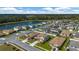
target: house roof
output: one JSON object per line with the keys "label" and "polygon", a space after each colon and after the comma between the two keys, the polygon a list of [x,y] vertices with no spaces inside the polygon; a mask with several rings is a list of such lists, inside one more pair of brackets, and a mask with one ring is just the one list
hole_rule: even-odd
{"label": "house roof", "polygon": [[10,30],[12,29],[8,30],[4,30],[2,31],[5,35],[6,34],[9,33],[7,34],[14,32],[14,30]]}
{"label": "house roof", "polygon": [[56,37],[52,39],[49,43],[54,46],[57,46],[58,47],[62,45],[65,40],[65,38],[60,37]]}
{"label": "house roof", "polygon": [[3,36],[4,34],[1,29],[0,31],[0,36]]}
{"label": "house roof", "polygon": [[40,37],[44,37],[46,35],[43,33],[39,33],[38,37],[39,36]]}
{"label": "house roof", "polygon": [[63,34],[68,35],[70,35],[70,31],[68,30],[64,30],[60,33],[63,35]]}

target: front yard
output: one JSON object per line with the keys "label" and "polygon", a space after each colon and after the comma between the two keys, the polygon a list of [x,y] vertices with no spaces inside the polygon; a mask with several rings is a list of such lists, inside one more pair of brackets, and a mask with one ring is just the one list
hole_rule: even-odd
{"label": "front yard", "polygon": [[[47,50],[47,51],[50,51],[53,48],[49,45],[49,41],[55,37],[50,36],[50,39],[47,41],[43,43],[38,43],[38,44],[36,44],[36,47],[37,47],[41,49],[42,48],[42,50],[46,51]],[[40,47],[41,47],[41,48]]]}
{"label": "front yard", "polygon": [[[46,42],[44,43],[39,43],[35,46],[40,49],[41,49],[45,51],[48,50],[49,51],[53,48],[48,44],[50,43]],[[37,47],[37,46],[38,46],[39,47]],[[42,48],[40,48],[40,47],[41,47]]]}
{"label": "front yard", "polygon": [[65,42],[64,43],[61,47],[60,50],[62,51],[66,51],[66,48],[69,44],[69,38],[66,38]]}

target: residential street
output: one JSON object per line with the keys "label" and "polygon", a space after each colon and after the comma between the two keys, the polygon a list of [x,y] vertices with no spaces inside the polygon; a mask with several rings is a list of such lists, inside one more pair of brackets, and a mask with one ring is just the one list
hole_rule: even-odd
{"label": "residential street", "polygon": [[[5,43],[5,42],[14,44],[24,49],[24,50],[33,51],[40,51],[40,50],[34,47],[33,47],[26,43],[24,43],[16,39],[17,36],[15,32],[14,34],[12,34],[7,37],[6,38],[5,36],[6,40],[0,40],[0,43]],[[21,33],[17,35],[20,35],[18,36],[23,35],[23,33],[21,34]]]}

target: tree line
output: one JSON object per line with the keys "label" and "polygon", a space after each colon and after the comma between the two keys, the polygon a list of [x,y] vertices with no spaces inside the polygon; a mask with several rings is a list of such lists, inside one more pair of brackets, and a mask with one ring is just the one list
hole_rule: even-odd
{"label": "tree line", "polygon": [[17,14],[13,15],[15,14],[10,15],[9,13],[9,15],[5,14],[6,15],[0,15],[0,23],[14,22],[22,21],[33,20],[61,20],[66,19],[75,20],[79,20],[79,14],[33,14],[29,15],[25,14],[18,14],[20,15]]}

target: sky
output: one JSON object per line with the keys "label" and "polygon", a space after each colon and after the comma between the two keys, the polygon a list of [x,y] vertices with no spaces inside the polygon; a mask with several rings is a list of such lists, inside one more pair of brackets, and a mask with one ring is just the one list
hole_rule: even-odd
{"label": "sky", "polygon": [[0,7],[0,14],[79,14],[79,7]]}
{"label": "sky", "polygon": [[0,7],[62,7],[60,6],[67,7],[75,7],[79,6],[79,0],[0,0]]}
{"label": "sky", "polygon": [[0,14],[79,14],[79,0],[0,0]]}

